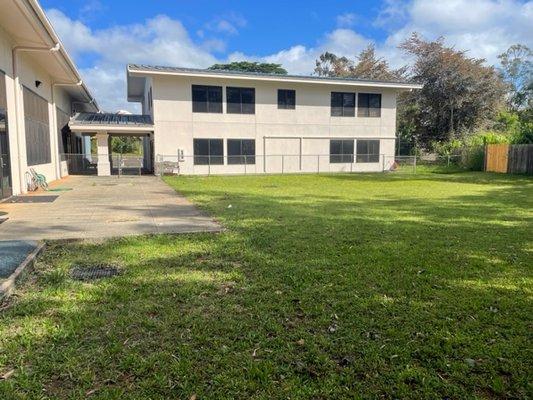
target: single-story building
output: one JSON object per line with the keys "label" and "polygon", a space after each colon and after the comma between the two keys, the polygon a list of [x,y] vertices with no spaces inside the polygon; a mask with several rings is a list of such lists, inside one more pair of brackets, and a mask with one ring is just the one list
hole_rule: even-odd
{"label": "single-story building", "polygon": [[69,134],[66,128],[71,115],[77,112],[98,112],[99,108],[91,93],[82,81],[79,72],[64,48],[38,2],[34,0],[4,0],[2,4],[0,15],[0,199],[27,191],[30,170],[45,175],[48,181],[57,179],[68,173],[66,162],[62,160],[62,154],[75,151],[81,140]]}

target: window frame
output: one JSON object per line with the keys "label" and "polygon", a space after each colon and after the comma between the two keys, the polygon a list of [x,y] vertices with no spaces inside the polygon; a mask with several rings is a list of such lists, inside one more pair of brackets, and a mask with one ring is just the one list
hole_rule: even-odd
{"label": "window frame", "polygon": [[[224,165],[224,140],[217,138],[193,138],[193,165]],[[197,149],[199,146],[201,141],[207,141],[207,154],[197,154]],[[212,148],[215,141],[219,145],[221,150],[220,154],[212,155]]]}
{"label": "window frame", "polygon": [[[380,139],[358,139],[356,143],[356,163],[378,163],[380,158]],[[371,143],[375,145],[377,142],[377,153],[370,152],[369,146]],[[366,144],[366,149],[364,154],[360,154],[359,146],[365,144]]]}
{"label": "window frame", "polygon": [[[199,85],[193,84],[191,87],[192,113],[212,113],[219,114],[223,113],[223,86],[207,85]],[[200,91],[204,91],[205,100],[199,101],[195,101],[195,90],[197,94]],[[212,95],[214,94],[219,95],[219,101],[212,101]],[[205,103],[205,110],[199,108],[199,105]]]}
{"label": "window frame", "polygon": [[[350,163],[354,163],[354,152],[355,144],[354,146],[355,139],[330,139],[330,156],[329,161],[331,164]],[[332,153],[335,144],[340,145],[340,152],[337,154]],[[351,146],[351,152],[348,151]],[[344,150],[346,146],[346,151]]]}
{"label": "window frame", "polygon": [[[357,117],[368,118],[381,118],[382,98],[382,93],[358,93],[357,100]],[[377,100],[378,106],[375,105],[371,107],[371,99]]]}
{"label": "window frame", "polygon": [[[277,92],[278,109],[293,110],[295,109],[296,105],[296,90],[292,89],[278,89]],[[292,94],[292,97],[287,95]]]}
{"label": "window frame", "polygon": [[[356,92],[331,92],[330,97],[330,116],[335,117],[355,117],[356,99]],[[340,97],[340,105],[336,103],[334,104],[336,98]],[[352,101],[353,106],[346,104],[348,99]],[[336,110],[339,111],[341,112],[336,112]]]}
{"label": "window frame", "polygon": [[[255,139],[226,139],[227,159],[227,165],[254,165],[256,161],[256,148]],[[239,142],[239,154],[230,154],[232,146],[235,142]],[[253,154],[245,154],[245,145],[244,147],[245,141],[249,146],[251,143],[251,147],[253,151]]]}
{"label": "window frame", "polygon": [[[244,87],[226,86],[226,114],[240,114],[255,115],[255,88],[248,87]],[[251,102],[249,103],[243,102],[243,98],[245,94],[251,95]],[[230,96],[234,95],[239,98],[239,102],[230,101]]]}

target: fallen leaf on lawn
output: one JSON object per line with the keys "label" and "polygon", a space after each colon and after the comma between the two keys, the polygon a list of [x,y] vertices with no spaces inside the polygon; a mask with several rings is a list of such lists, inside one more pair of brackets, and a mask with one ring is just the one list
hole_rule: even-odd
{"label": "fallen leaf on lawn", "polygon": [[189,400],[196,400],[197,399],[197,395],[195,394],[194,394],[190,396]]}
{"label": "fallen leaf on lawn", "polygon": [[1,376],[1,379],[6,380],[8,379],[14,374],[15,370],[13,369],[12,369],[8,371]]}
{"label": "fallen leaf on lawn", "polygon": [[252,356],[252,357],[256,357],[257,356],[257,352],[259,349],[260,348],[255,348],[257,349],[254,349]]}
{"label": "fallen leaf on lawn", "polygon": [[98,389],[96,388],[94,389],[92,389],[86,392],[86,396],[89,396],[95,393],[95,391],[96,393]]}
{"label": "fallen leaf on lawn", "polygon": [[301,339],[296,342],[296,343],[301,346],[303,346],[305,343],[304,339]]}
{"label": "fallen leaf on lawn", "polygon": [[337,324],[333,324],[329,326],[328,330],[331,334],[332,333],[336,332],[337,328]]}

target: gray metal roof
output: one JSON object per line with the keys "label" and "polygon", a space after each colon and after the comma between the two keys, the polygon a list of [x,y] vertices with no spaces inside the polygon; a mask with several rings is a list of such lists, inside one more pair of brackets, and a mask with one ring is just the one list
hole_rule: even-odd
{"label": "gray metal roof", "polygon": [[153,123],[150,115],[123,114],[105,113],[79,113],[71,118],[71,124],[82,125],[108,125],[131,126],[138,126],[153,125]]}
{"label": "gray metal roof", "polygon": [[385,84],[390,84],[400,87],[404,86],[406,87],[421,86],[413,82],[409,82],[376,80],[341,77],[327,77],[304,75],[288,75],[269,73],[261,73],[237,71],[225,70],[218,70],[191,68],[179,67],[157,66],[134,64],[128,64],[127,71],[150,72],[177,73],[210,74],[242,76],[243,77],[258,77],[275,78],[281,80],[302,79],[312,81],[335,81],[351,83]]}

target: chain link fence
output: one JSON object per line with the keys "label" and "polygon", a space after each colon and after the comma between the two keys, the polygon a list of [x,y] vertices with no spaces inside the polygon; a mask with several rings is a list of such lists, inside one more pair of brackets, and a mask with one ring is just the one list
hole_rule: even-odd
{"label": "chain link fence", "polygon": [[225,174],[274,174],[297,173],[322,173],[345,172],[379,172],[390,169],[394,160],[388,160],[384,154],[360,154],[356,155],[344,154],[333,155],[327,154],[309,154],[305,155],[293,154],[276,154],[278,155],[208,156],[193,156],[159,155],[155,156],[154,171],[156,175],[198,175]]}

